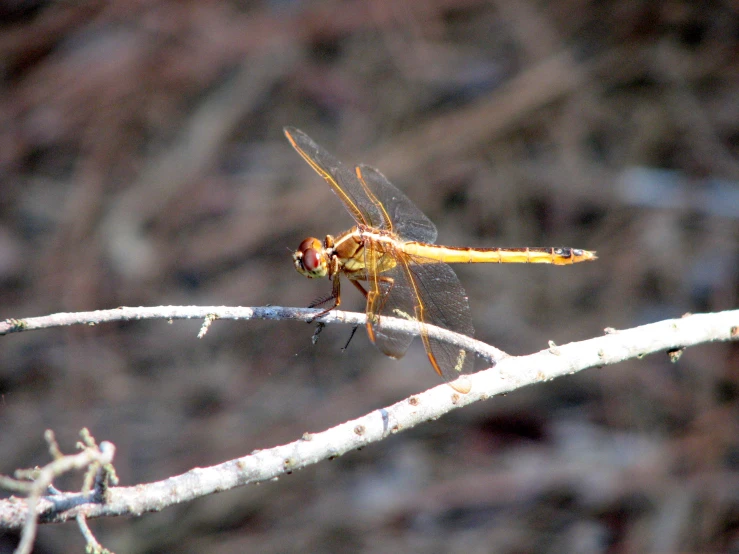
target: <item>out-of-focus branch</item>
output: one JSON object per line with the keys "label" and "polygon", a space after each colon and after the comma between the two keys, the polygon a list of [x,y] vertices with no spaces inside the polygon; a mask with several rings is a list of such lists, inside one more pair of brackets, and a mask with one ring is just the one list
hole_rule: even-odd
{"label": "out-of-focus branch", "polygon": [[[67,504],[69,495],[58,491],[52,484],[53,479],[72,470],[87,469],[88,473],[81,493],[76,493],[93,502],[104,502],[106,498],[109,482],[118,483],[112,464],[115,448],[112,443],[105,441],[98,446],[87,430],[83,429],[81,433],[83,441],[77,445],[84,451],[75,455],[63,455],[57,444],[52,431],[47,431],[45,437],[54,460],[44,467],[31,470],[16,470],[16,479],[0,476],[0,486],[11,490],[25,492],[28,496],[23,502],[13,496],[4,502],[6,508],[0,516],[0,529],[20,519],[24,521],[16,527],[22,527],[21,540],[15,552],[19,554],[26,554],[32,551],[38,519],[28,515],[38,513],[39,504],[43,494],[44,503],[59,503],[58,508]],[[25,510],[23,514],[17,510]]]}

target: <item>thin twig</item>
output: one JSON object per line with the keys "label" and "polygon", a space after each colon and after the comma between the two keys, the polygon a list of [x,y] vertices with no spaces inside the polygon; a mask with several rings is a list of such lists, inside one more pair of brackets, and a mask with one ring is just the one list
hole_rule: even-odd
{"label": "thin twig", "polygon": [[[0,335],[18,332],[74,325],[96,325],[109,322],[154,319],[204,319],[204,324],[198,337],[206,336],[202,329],[209,329],[216,320],[250,320],[254,319],[314,321],[326,324],[341,322],[353,325],[365,325],[367,315],[356,313],[334,310],[319,318],[315,316],[323,310],[306,308],[262,307],[194,306],[161,306],[157,307],[121,307],[114,309],[88,312],[59,313],[39,317],[19,319],[8,319],[0,322]],[[505,352],[472,338],[430,325],[426,325],[430,336],[466,349],[489,361],[496,361],[508,356]],[[418,335],[418,323],[406,319],[383,317],[383,325],[386,329],[397,330],[412,335]]]}
{"label": "thin twig", "polygon": [[[28,497],[25,502],[25,511],[22,526],[21,539],[15,553],[20,554],[27,554],[31,552],[36,534],[38,518],[38,509],[43,493],[48,491],[54,478],[71,470],[87,468],[91,465],[98,464],[105,466],[111,465],[115,450],[114,444],[107,442],[102,442],[99,448],[87,446],[80,454],[63,456],[51,431],[47,431],[46,438],[52,456],[54,460],[39,470],[33,470],[34,479],[31,485]],[[60,500],[64,505],[67,494],[58,494],[43,496],[44,501],[54,503]],[[9,502],[14,510],[18,509],[17,499],[12,498],[4,502]],[[0,517],[0,528],[4,527],[4,518]],[[24,476],[30,472],[22,471],[16,473]],[[84,496],[91,497],[89,493]]]}
{"label": "thin twig", "polygon": [[77,514],[76,520],[80,529],[81,533],[85,539],[87,547],[86,546],[86,551],[92,554],[114,554],[113,552],[105,548],[99,543],[89,527],[86,518],[83,514]]}

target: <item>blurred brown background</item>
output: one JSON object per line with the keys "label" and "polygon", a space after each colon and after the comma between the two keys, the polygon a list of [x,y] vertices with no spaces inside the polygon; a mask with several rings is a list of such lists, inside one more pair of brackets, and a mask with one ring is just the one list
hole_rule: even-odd
{"label": "blurred brown background", "polygon": [[[441,244],[480,246],[570,246],[598,250],[598,262],[563,268],[535,266],[455,266],[470,297],[478,338],[515,355],[601,334],[604,327],[624,328],[682,314],[733,308],[739,292],[739,4],[731,1],[489,2],[479,0],[54,2],[11,0],[0,3],[0,318],[21,317],[131,305],[306,305],[329,291],[329,281],[308,281],[294,272],[289,254],[303,238],[341,232],[352,222],[323,181],[298,157],[281,134],[284,124],[299,127],[345,162],[376,165],[438,225]],[[658,356],[576,375],[481,403],[364,449],[261,486],[250,486],[135,519],[96,520],[90,524],[104,545],[120,553],[193,552],[677,552],[739,551],[739,355],[736,343],[691,348],[676,365]],[[417,341],[401,362],[382,357],[360,330],[346,353],[340,353],[350,329],[332,325],[311,345],[312,327],[296,322],[216,322],[204,340],[195,339],[200,322],[149,321],[17,334],[0,338],[0,473],[48,462],[42,431],[51,427],[69,452],[81,427],[118,446],[116,464],[123,486],[148,482],[297,439],[439,383]],[[80,552],[84,544],[74,524],[42,527],[36,552]],[[362,298],[348,287],[345,308],[362,310]],[[12,549],[16,536],[0,534],[0,552]],[[80,476],[57,484],[78,489]]]}

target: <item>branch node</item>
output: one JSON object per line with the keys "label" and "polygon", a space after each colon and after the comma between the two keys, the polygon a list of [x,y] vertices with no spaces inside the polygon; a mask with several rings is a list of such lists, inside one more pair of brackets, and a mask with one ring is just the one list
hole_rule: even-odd
{"label": "branch node", "polygon": [[199,332],[197,338],[201,339],[205,336],[212,323],[220,317],[216,314],[212,313],[207,315],[204,319],[203,323]]}
{"label": "branch node", "polygon": [[554,341],[550,340],[549,342],[548,340],[549,352],[552,354],[556,356],[560,356],[561,355],[561,351],[559,347]]}

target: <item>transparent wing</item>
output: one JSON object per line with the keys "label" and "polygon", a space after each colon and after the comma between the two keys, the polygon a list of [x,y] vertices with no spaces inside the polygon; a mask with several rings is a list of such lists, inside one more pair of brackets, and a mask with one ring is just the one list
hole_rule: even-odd
{"label": "transparent wing", "polygon": [[[371,337],[379,349],[386,354],[398,358],[405,354],[412,338],[383,326],[383,315],[418,321],[420,334],[432,366],[446,381],[453,381],[462,374],[470,372],[474,367],[474,353],[429,336],[426,325],[433,325],[472,337],[474,333],[467,296],[455,273],[446,263],[418,263],[410,256],[395,256],[395,265],[382,273],[370,275],[370,292],[378,292],[376,298],[368,297],[367,311]],[[388,256],[396,254],[386,252],[381,255]]]}
{"label": "transparent wing", "polygon": [[390,253],[377,251],[369,241],[365,246],[365,255],[366,267],[375,269],[368,271],[368,291],[366,311],[367,317],[367,328],[369,337],[383,353],[394,358],[401,358],[406,352],[414,336],[387,329],[382,324],[382,316],[388,316],[410,320],[415,319],[415,311],[416,299],[406,281],[405,272],[398,269],[397,260],[393,259],[390,263],[384,263],[387,270],[380,272],[381,264]]}
{"label": "transparent wing", "polygon": [[340,199],[354,220],[359,224],[380,229],[389,230],[391,225],[381,207],[376,200],[368,196],[366,188],[359,180],[354,171],[350,170],[332,155],[313,141],[309,136],[297,129],[290,127],[285,127],[284,132],[289,141],[294,148],[313,169],[326,180],[332,190]]}
{"label": "transparent wing", "polygon": [[381,172],[374,168],[366,165],[359,165],[356,169],[357,177],[364,183],[371,194],[384,209],[386,216],[392,226],[391,230],[404,240],[430,243],[434,243],[437,237],[437,230],[435,226],[427,217],[407,196],[391,183]]}

